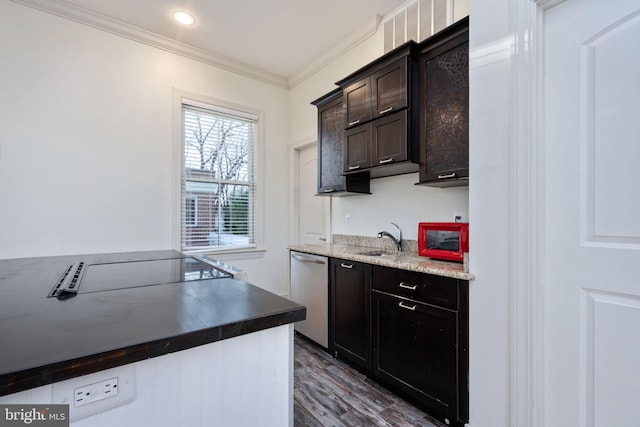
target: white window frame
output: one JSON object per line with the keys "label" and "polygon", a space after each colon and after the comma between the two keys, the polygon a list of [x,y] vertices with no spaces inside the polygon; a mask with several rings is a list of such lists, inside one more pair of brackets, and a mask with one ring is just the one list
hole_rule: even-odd
{"label": "white window frame", "polygon": [[172,185],[174,190],[172,199],[173,213],[173,248],[182,252],[181,242],[182,218],[182,179],[183,157],[183,104],[195,106],[222,112],[227,112],[241,116],[243,111],[247,117],[256,118],[255,133],[255,179],[256,193],[254,197],[254,247],[248,248],[231,248],[225,249],[207,248],[185,251],[190,254],[213,254],[220,260],[248,259],[261,257],[264,253],[264,222],[263,218],[264,206],[264,124],[264,111],[252,107],[210,97],[174,88],[173,93],[173,162]]}

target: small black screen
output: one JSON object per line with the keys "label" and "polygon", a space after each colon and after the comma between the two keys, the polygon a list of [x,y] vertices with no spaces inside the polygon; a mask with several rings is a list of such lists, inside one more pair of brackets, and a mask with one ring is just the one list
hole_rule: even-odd
{"label": "small black screen", "polygon": [[430,230],[426,230],[426,241],[427,249],[434,249],[441,250],[452,251],[456,252],[460,250],[459,245],[460,237],[460,233],[457,231],[448,231]]}

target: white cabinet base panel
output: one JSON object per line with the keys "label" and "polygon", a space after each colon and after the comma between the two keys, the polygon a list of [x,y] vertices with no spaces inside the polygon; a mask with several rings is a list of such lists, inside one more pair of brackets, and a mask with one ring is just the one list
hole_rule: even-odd
{"label": "white cabinet base panel", "polygon": [[[71,422],[72,427],[118,427],[232,426],[292,426],[293,378],[293,325],[285,325],[205,345],[135,363],[135,398],[129,403]],[[55,383],[30,390],[0,397],[0,404],[53,404]],[[72,379],[86,385],[102,380],[99,373]],[[109,370],[105,372],[105,380],[110,379]]]}

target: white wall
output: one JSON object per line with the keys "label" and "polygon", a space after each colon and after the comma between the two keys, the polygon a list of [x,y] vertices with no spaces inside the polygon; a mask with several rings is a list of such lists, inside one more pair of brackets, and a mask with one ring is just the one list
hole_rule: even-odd
{"label": "white wall", "polygon": [[287,156],[287,91],[102,31],[10,2],[0,2],[0,147],[0,258],[177,248],[173,235],[178,213],[174,190],[177,177],[174,169],[172,115],[172,93],[174,88],[262,110],[265,114],[265,187],[269,193],[264,199],[265,256],[240,263],[252,282],[279,294],[287,293],[288,267],[285,248],[287,243],[287,171],[278,166]]}
{"label": "white wall", "polygon": [[[413,185],[418,181],[418,173],[371,180],[371,195],[348,197],[335,197],[332,202],[332,232],[341,234],[375,236],[381,230],[394,230],[388,222],[395,222],[402,228],[405,238],[417,240],[417,223],[423,221],[452,221],[454,212],[462,212],[468,219],[468,187],[443,189]],[[383,52],[380,29],[376,34],[337,59],[290,91],[290,138],[292,145],[317,140],[317,109],[309,103],[336,87],[334,83],[380,56]]]}
{"label": "white wall", "polygon": [[481,3],[471,1],[470,48],[470,170],[469,209],[473,230],[470,240],[470,269],[477,277],[470,285],[470,425],[474,427],[510,427],[514,425],[511,418],[511,295],[510,291],[511,257],[511,198],[510,169],[511,121],[514,113],[511,109],[511,41],[510,24],[515,2],[511,0],[487,0]]}

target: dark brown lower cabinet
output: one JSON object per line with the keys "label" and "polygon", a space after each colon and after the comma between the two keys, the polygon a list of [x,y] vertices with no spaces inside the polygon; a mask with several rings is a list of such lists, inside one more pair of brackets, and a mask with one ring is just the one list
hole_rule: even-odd
{"label": "dark brown lower cabinet", "polygon": [[335,355],[365,370],[373,378],[405,395],[430,414],[452,426],[462,427],[468,420],[468,281],[337,259],[331,259],[331,317],[330,340]]}
{"label": "dark brown lower cabinet", "polygon": [[468,419],[468,281],[378,266],[372,266],[372,372],[377,378],[408,395],[434,416],[453,426],[463,426]]}
{"label": "dark brown lower cabinet", "polygon": [[369,370],[371,366],[371,325],[370,310],[371,282],[370,277],[372,265],[332,258],[330,262],[331,321],[330,336],[330,348],[337,357],[343,358],[362,368]]}
{"label": "dark brown lower cabinet", "polygon": [[457,421],[457,388],[458,373],[457,364],[457,312],[374,291],[372,296],[374,340],[373,363],[373,374],[416,399],[438,414],[444,415],[450,421]]}

